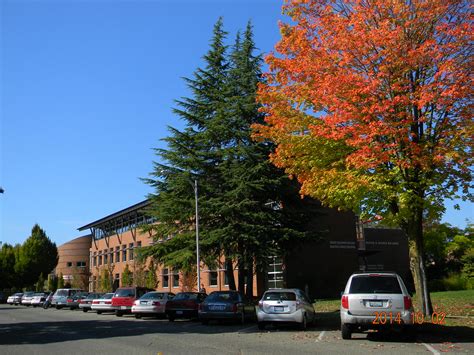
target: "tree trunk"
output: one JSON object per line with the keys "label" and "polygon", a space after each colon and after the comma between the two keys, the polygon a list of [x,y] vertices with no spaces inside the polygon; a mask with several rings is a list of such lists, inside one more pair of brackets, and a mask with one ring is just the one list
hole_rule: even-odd
{"label": "tree trunk", "polygon": [[246,293],[245,294],[247,300],[252,300],[253,298],[253,279],[254,273],[253,271],[254,267],[252,258],[248,258],[246,271],[247,275]]}
{"label": "tree trunk", "polygon": [[424,262],[424,252],[422,208],[416,208],[411,219],[408,222],[407,229],[407,233],[410,240],[410,265],[414,280],[419,310],[426,316],[431,316],[432,312],[432,305],[429,292]]}
{"label": "tree trunk", "polygon": [[238,290],[240,294],[241,294],[243,298],[245,294],[245,267],[246,265],[244,257],[244,249],[239,243],[238,249],[239,253],[237,254],[239,255],[238,260]]}
{"label": "tree trunk", "polygon": [[225,259],[225,264],[226,274],[228,281],[228,286],[230,290],[236,290],[236,286],[234,274],[233,263],[232,259],[228,258]]}

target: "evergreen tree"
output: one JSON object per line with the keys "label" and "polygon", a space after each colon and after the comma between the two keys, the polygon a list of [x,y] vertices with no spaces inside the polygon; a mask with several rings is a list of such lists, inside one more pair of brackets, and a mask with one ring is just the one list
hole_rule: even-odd
{"label": "evergreen tree", "polygon": [[45,278],[44,277],[43,273],[41,273],[36,284],[35,290],[38,292],[40,292],[44,291]]}
{"label": "evergreen tree", "polygon": [[50,274],[49,276],[48,274],[48,290],[52,292],[55,292],[58,287],[58,278],[54,275]]}
{"label": "evergreen tree", "polygon": [[19,253],[19,257],[15,265],[15,270],[23,282],[23,285],[29,287],[33,286],[41,273],[48,274],[56,267],[58,259],[58,254],[56,244],[51,241],[37,223],[32,229],[31,235],[24,243],[21,247]]}
{"label": "evergreen tree", "polygon": [[[239,265],[238,288],[241,293],[251,297],[255,267],[264,268],[270,255],[282,254],[290,241],[307,236],[303,227],[313,209],[303,209],[305,203],[299,199],[297,185],[267,161],[273,147],[266,142],[254,142],[251,136],[251,124],[263,123],[263,117],[255,100],[258,83],[262,80],[260,68],[261,55],[254,55],[255,47],[250,22],[242,37],[238,34],[230,55],[226,51],[221,19],[216,23],[210,50],[204,58],[206,64],[205,69],[197,69],[193,79],[186,79],[194,97],[177,101],[179,108],[173,111],[186,122],[186,128],[182,131],[171,128],[171,136],[167,138],[168,149],[156,149],[157,154],[166,164],[156,162],[151,177],[145,181],[157,189],[151,197],[153,203],[149,213],[156,217],[161,223],[147,227],[154,230],[155,239],[173,237],[164,243],[157,243],[146,251],[165,265],[177,267],[185,271],[195,268],[194,195],[190,180],[197,179],[199,183],[200,243],[202,259],[208,266],[214,268],[220,257],[225,256],[228,280],[230,289],[237,289],[233,275],[234,261]],[[276,209],[267,205],[273,201],[283,207]]]}
{"label": "evergreen tree", "polygon": [[8,289],[13,287],[17,285],[16,279],[15,268],[15,247],[8,244],[2,244],[0,251],[0,284],[3,288]]}

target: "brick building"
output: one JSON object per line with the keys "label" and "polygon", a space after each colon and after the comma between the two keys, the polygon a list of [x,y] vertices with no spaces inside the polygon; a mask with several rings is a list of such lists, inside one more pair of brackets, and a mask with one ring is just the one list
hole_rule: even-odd
{"label": "brick building", "polygon": [[69,284],[72,286],[80,288],[87,288],[89,273],[89,254],[91,246],[92,236],[90,235],[78,237],[58,247],[58,262],[54,273],[58,276],[62,273],[65,284]]}

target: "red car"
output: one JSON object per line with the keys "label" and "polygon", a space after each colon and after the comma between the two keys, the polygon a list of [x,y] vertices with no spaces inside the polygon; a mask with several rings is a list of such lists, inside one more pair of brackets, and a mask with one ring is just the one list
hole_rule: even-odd
{"label": "red car", "polygon": [[124,314],[131,314],[131,309],[134,303],[134,301],[138,299],[146,293],[153,290],[147,288],[141,287],[123,287],[117,289],[112,299],[112,307],[115,308],[115,315],[120,317]]}
{"label": "red car", "polygon": [[182,292],[177,294],[174,298],[166,303],[166,313],[169,321],[173,321],[177,318],[198,318],[198,312],[199,304],[207,297],[207,293],[189,292]]}

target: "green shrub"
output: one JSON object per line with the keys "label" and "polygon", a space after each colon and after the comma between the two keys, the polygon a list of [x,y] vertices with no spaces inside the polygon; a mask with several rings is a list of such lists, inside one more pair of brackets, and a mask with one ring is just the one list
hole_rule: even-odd
{"label": "green shrub", "polygon": [[470,280],[464,275],[460,273],[453,273],[442,279],[438,280],[431,280],[429,283],[430,291],[434,292],[437,291],[450,291],[467,290],[473,288],[472,281]]}

